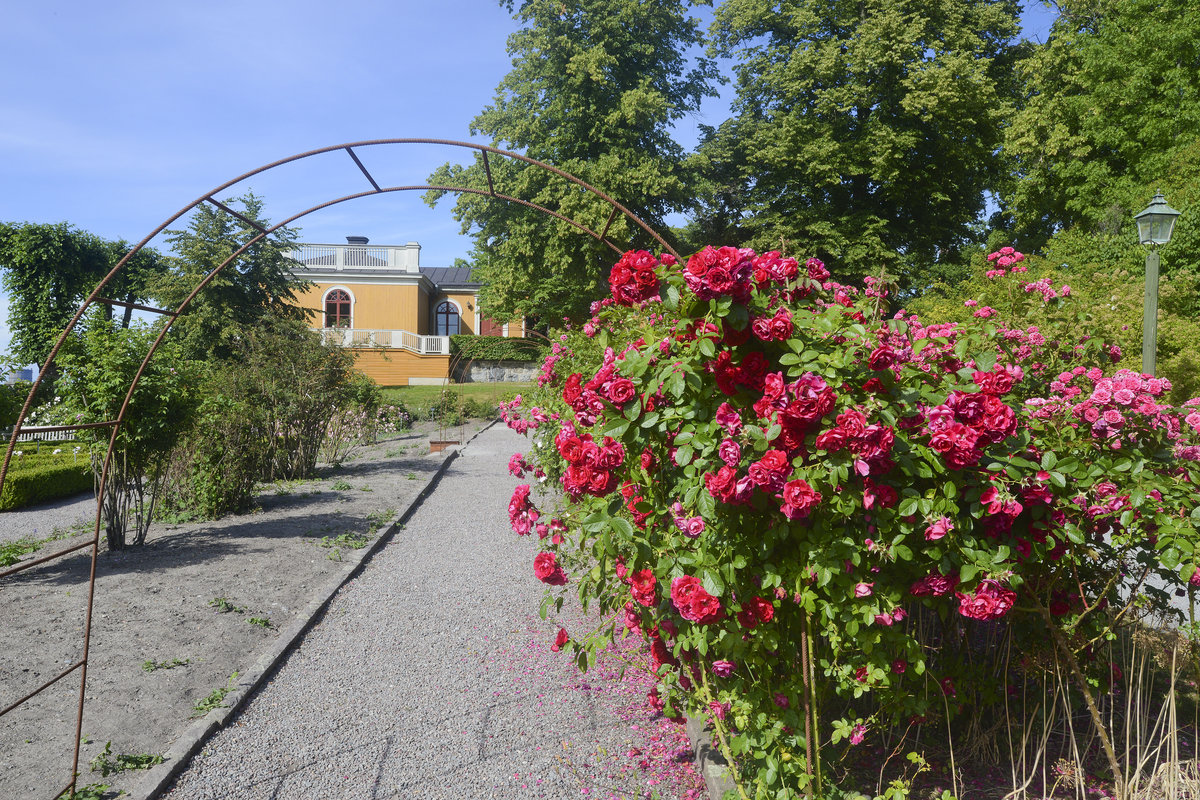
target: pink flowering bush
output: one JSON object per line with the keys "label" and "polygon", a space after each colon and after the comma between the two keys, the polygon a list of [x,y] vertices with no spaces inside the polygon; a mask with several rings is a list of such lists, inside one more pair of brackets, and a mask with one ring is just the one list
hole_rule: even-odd
{"label": "pink flowering bush", "polygon": [[[1165,609],[1170,591],[1200,574],[1196,540],[1200,410],[1166,405],[1169,382],[1124,371],[1104,372],[1114,359],[1102,343],[1009,328],[991,312],[958,324],[927,324],[903,310],[883,319],[887,287],[869,280],[865,291],[836,283],[823,264],[726,247],[706,248],[682,265],[641,252],[626,254],[611,272],[612,296],[594,304],[592,318],[557,341],[534,395],[502,409],[511,426],[534,437],[531,452],[509,463],[562,491],[539,509],[528,485],[518,487],[508,511],[518,534],[539,533],[536,578],[569,590],[646,640],[660,684],[649,699],[669,717],[704,714],[750,796],[791,797],[818,768],[817,754],[895,723],[942,718],[1004,698],[998,654],[968,644],[1000,624],[1018,652],[1036,656],[1056,648],[1087,694],[1112,672],[1089,644],[1107,637],[1134,599]],[[614,621],[599,631],[560,642],[584,666],[620,630]],[[1021,272],[1020,253],[1001,251],[991,262],[997,281]],[[1039,302],[1065,303],[1063,291],[1033,288]],[[803,653],[810,653],[814,675],[804,680]]]}

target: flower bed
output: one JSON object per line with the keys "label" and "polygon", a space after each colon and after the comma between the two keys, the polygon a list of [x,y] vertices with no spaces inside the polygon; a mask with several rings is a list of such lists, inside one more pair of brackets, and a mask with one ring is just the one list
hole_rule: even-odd
{"label": "flower bed", "polygon": [[[746,796],[791,797],[821,775],[821,756],[892,726],[943,720],[1000,702],[1030,674],[1002,668],[1004,647],[1029,660],[1057,659],[1089,707],[1110,764],[1117,761],[1096,704],[1115,674],[1099,647],[1137,604],[1166,610],[1173,588],[1193,589],[1198,577],[1196,485],[1200,455],[1200,399],[1176,408],[1163,404],[1169,381],[1124,371],[1105,373],[1114,351],[1065,324],[1061,333],[1006,326],[991,308],[979,308],[968,325],[927,324],[902,310],[885,319],[887,287],[868,277],[863,291],[833,281],[822,263],[728,248],[705,248],[682,267],[670,257],[628,252],[611,271],[612,296],[593,305],[593,318],[555,343],[532,394],[503,408],[510,427],[534,433],[532,453],[509,464],[561,489],[560,509],[542,512],[526,486],[514,494],[509,510],[515,531],[541,539],[533,571],[556,592],[576,591],[584,603],[623,615],[624,627],[645,636],[660,683],[650,699],[669,717],[705,712]],[[1068,291],[1019,282],[1021,255],[1007,248],[993,256],[991,277],[1010,281],[1030,299],[1068,312]],[[585,667],[621,627],[614,625],[558,643]]]}

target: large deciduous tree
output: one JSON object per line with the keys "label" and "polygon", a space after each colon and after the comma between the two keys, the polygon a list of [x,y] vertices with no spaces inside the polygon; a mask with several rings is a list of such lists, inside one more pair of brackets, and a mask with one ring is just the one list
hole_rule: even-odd
{"label": "large deciduous tree", "polygon": [[778,248],[783,238],[794,255],[815,255],[838,262],[840,272],[875,273],[885,266],[911,287],[928,278],[916,274],[917,269],[958,260],[960,250],[980,235],[977,226],[987,191],[995,188],[1003,173],[997,153],[1012,94],[1012,65],[1023,49],[1016,45],[1018,3],[1013,0],[725,0],[715,13],[714,44],[716,53],[736,60],[735,116],[707,135],[698,157],[709,180],[708,200],[697,225],[701,237],[710,231],[760,249]]}
{"label": "large deciduous tree", "polygon": [[1196,184],[1198,162],[1194,155],[1200,134],[1200,6],[1192,0],[1059,0],[1059,13],[1048,39],[1019,69],[1026,100],[1007,128],[1005,148],[1015,167],[1016,179],[1005,199],[1019,243],[1031,249],[1041,246],[1055,230],[1081,224],[1091,231],[1114,232],[1123,225],[1132,237],[1130,216],[1145,206],[1159,184],[1172,200],[1178,191]]}
{"label": "large deciduous tree", "polygon": [[[698,108],[715,74],[705,58],[690,64],[685,53],[702,41],[698,25],[681,0],[646,3],[635,0],[504,0],[523,27],[507,40],[514,67],[499,85],[494,101],[471,122],[471,134],[485,134],[495,146],[517,151],[581,177],[632,210],[659,232],[669,212],[686,207],[691,193],[684,151],[671,135],[671,125]],[[467,194],[458,197],[453,214],[474,238],[475,277],[484,283],[479,302],[496,318],[535,314],[543,317],[580,316],[614,259],[613,252],[564,223],[521,206]],[[489,163],[495,191],[546,206],[601,232],[612,208],[557,176],[512,160],[492,158]],[[455,185],[487,190],[489,185],[481,158],[468,167],[445,164],[429,178],[432,185]],[[657,248],[651,238],[618,216],[607,235],[619,247],[634,245]],[[432,192],[425,197],[432,206],[444,193]]]}
{"label": "large deciduous tree", "polygon": [[[63,222],[54,224],[0,223],[0,283],[10,295],[9,322],[12,333],[10,353],[14,361],[21,364],[42,364],[57,338],[76,312],[80,303],[130,249],[124,240],[108,241]],[[142,249],[106,287],[105,297],[133,304],[147,298],[147,286],[163,267],[161,256],[153,249]],[[124,327],[129,327],[132,309],[118,307]],[[106,307],[104,313],[111,318],[114,308]]]}

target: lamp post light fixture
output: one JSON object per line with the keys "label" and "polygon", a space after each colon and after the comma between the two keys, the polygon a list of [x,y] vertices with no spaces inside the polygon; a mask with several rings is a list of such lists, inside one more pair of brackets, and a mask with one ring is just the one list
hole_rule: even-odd
{"label": "lamp post light fixture", "polygon": [[1140,242],[1150,248],[1146,258],[1145,294],[1144,305],[1142,363],[1142,373],[1154,376],[1156,368],[1157,314],[1158,306],[1158,290],[1160,259],[1156,247],[1168,243],[1171,238],[1175,222],[1181,213],[1168,206],[1161,191],[1157,191],[1149,206],[1135,216]]}

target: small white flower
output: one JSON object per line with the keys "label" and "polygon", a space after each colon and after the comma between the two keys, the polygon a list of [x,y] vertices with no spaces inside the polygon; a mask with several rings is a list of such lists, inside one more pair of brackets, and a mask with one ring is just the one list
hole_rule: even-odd
{"label": "small white flower", "polygon": [[61,448],[57,448],[59,449],[55,449],[52,454],[58,454],[62,452]]}

